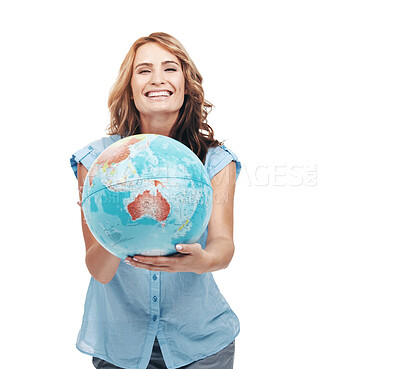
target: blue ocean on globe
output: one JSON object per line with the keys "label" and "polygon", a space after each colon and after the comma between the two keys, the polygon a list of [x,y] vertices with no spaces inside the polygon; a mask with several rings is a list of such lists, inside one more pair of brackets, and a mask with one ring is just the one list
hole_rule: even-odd
{"label": "blue ocean on globe", "polygon": [[136,255],[170,255],[176,253],[175,245],[179,243],[195,243],[205,231],[211,215],[213,191],[206,169],[197,156],[187,147],[178,141],[167,136],[152,134],[141,134],[124,138],[107,147],[97,158],[90,169],[84,183],[82,198],[82,207],[88,227],[98,242],[111,253],[123,259]]}

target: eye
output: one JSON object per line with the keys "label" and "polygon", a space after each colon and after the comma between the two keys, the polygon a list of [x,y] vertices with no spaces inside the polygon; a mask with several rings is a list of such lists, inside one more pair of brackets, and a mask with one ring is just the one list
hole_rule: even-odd
{"label": "eye", "polygon": [[177,69],[173,68],[169,68],[164,71],[177,71]]}
{"label": "eye", "polygon": [[140,70],[138,73],[139,74],[148,73],[151,71],[149,70]]}

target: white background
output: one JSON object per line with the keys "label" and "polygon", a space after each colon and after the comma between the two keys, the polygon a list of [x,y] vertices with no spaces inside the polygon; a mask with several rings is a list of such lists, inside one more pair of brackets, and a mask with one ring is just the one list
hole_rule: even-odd
{"label": "white background", "polygon": [[77,184],[68,163],[72,152],[104,135],[108,122],[107,97],[123,59],[135,39],[157,31],[169,32],[183,43],[203,76],[206,98],[217,107],[208,118],[218,137],[239,156],[243,166],[237,185],[235,205],[235,256],[229,268],[214,274],[220,289],[241,320],[241,332],[236,342],[235,369],[261,368],[272,369],[400,368],[399,227],[399,139],[395,129],[399,122],[399,101],[400,95],[399,12],[396,1],[170,1],[12,1],[0,8],[1,52],[1,206],[3,219],[1,237],[1,303],[2,368],[91,368],[90,358],[75,349],[89,276],[84,263],[84,245],[80,229]]}

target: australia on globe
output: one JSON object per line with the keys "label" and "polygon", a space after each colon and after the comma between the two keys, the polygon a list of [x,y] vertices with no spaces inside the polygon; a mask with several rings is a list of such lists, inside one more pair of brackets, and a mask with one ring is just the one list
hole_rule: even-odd
{"label": "australia on globe", "polygon": [[153,134],[140,134],[121,139],[108,147],[98,156],[91,167],[85,180],[82,196],[82,207],[88,227],[98,242],[111,253],[123,259],[136,255],[169,255],[176,252],[175,245],[179,243],[195,243],[206,229],[211,215],[213,191],[206,169],[200,160],[188,147],[176,140],[166,136]]}

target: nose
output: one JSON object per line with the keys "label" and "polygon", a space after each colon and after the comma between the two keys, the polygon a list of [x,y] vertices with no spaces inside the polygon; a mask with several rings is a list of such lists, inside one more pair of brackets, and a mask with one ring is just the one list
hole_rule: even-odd
{"label": "nose", "polygon": [[165,84],[165,80],[164,76],[163,71],[157,68],[155,68],[153,72],[151,78],[152,76],[150,83],[153,85],[158,85]]}

